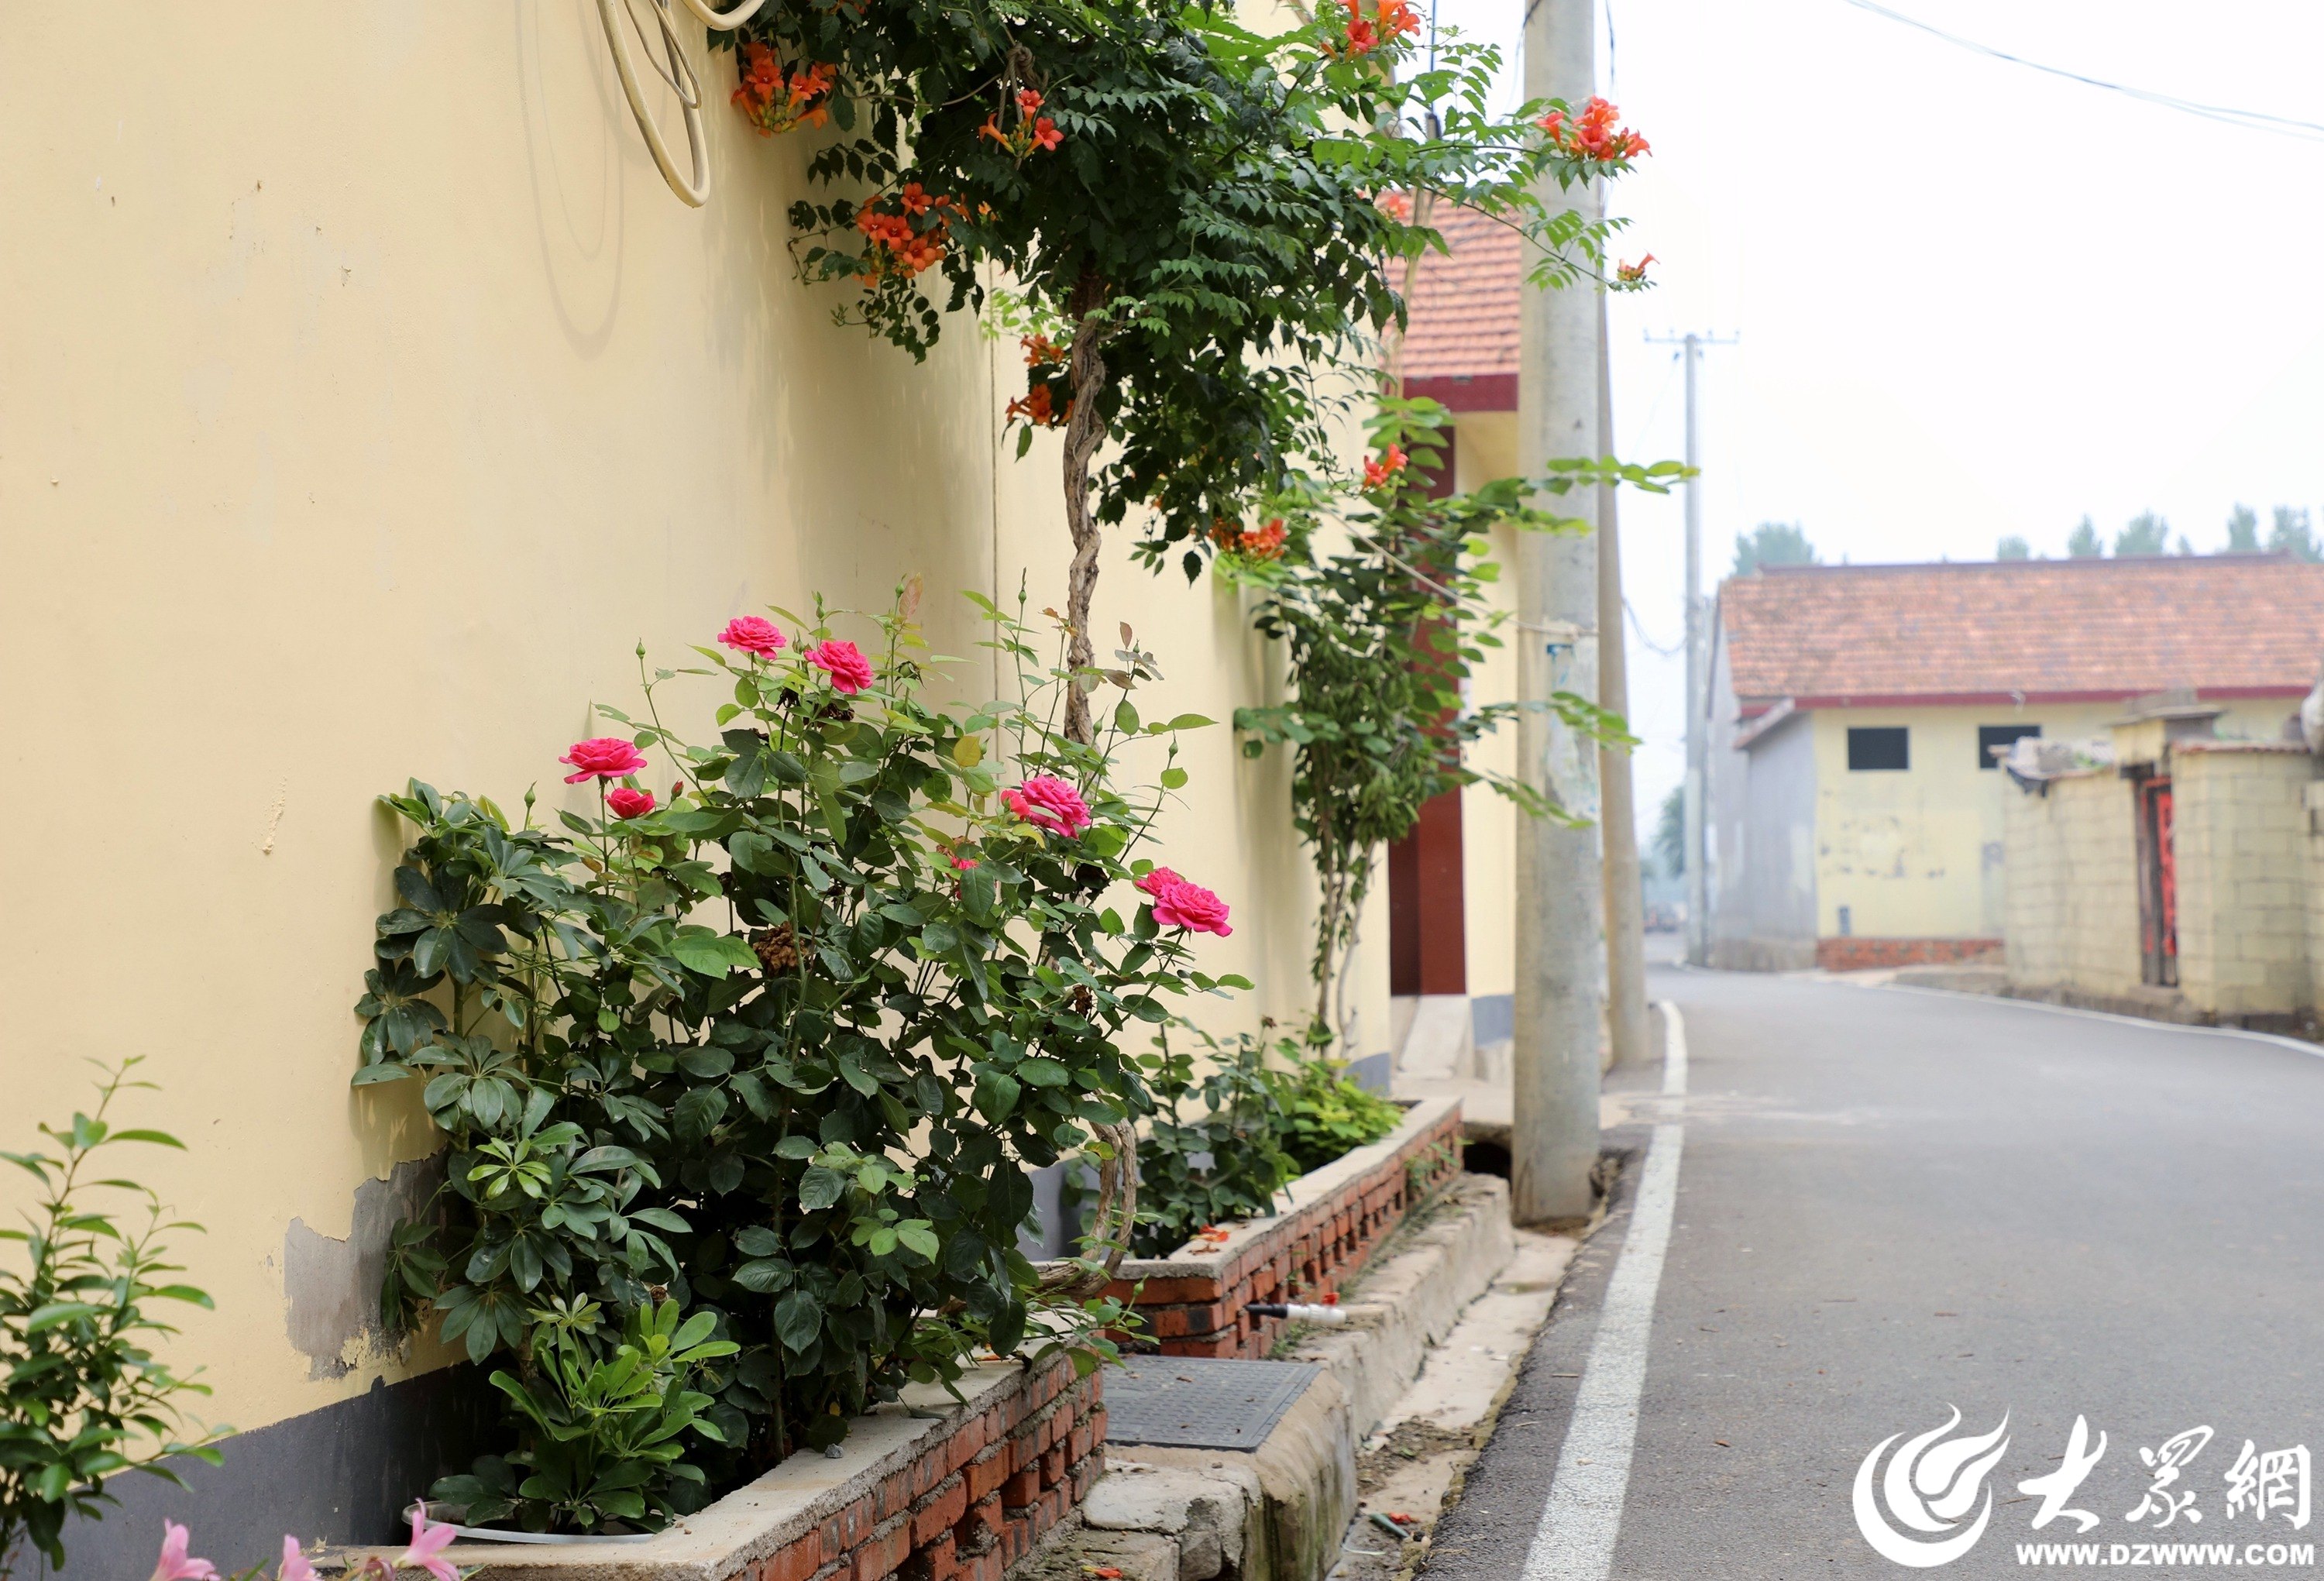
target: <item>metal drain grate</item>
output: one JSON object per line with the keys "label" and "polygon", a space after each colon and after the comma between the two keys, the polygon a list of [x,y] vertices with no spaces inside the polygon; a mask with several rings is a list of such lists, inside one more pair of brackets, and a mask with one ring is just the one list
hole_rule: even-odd
{"label": "metal drain grate", "polygon": [[1230,1449],[1255,1449],[1321,1370],[1314,1364],[1137,1356],[1105,1370],[1103,1386],[1108,1442]]}

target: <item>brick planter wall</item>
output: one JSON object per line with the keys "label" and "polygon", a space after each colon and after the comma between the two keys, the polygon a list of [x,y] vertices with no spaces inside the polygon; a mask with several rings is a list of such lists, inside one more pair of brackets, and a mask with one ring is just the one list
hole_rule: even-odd
{"label": "brick planter wall", "polygon": [[1286,1327],[1282,1319],[1256,1318],[1246,1310],[1252,1302],[1317,1301],[1352,1278],[1414,1204],[1416,1183],[1423,1194],[1459,1169],[1462,1110],[1458,1098],[1434,1098],[1413,1106],[1396,1132],[1291,1182],[1289,1207],[1277,1216],[1238,1227],[1222,1245],[1195,1241],[1167,1258],[1125,1262],[1110,1293],[1136,1301],[1150,1337],[1168,1355],[1255,1359],[1266,1356]]}
{"label": "brick planter wall", "polygon": [[[478,1581],[996,1581],[1085,1497],[1103,1469],[1104,1411],[1099,1374],[1077,1381],[1062,1356],[1037,1369],[998,1362],[973,1369],[962,1382],[964,1406],[938,1388],[912,1385],[900,1402],[857,1420],[836,1459],[809,1449],[643,1544],[586,1543],[549,1547],[460,1542],[446,1551],[456,1565],[480,1567]],[[318,1561],[318,1570],[345,1570],[365,1550],[337,1550]]]}

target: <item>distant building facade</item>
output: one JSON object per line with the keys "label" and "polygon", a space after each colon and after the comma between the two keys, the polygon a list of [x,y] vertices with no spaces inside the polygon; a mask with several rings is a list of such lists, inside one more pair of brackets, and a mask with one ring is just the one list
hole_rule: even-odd
{"label": "distant building facade", "polygon": [[1711,688],[1711,964],[1748,970],[1849,969],[1962,960],[1999,951],[2006,911],[2005,778],[1994,756],[2018,738],[2099,739],[2141,695],[2187,687],[2219,710],[2220,737],[2275,740],[2315,679],[2324,640],[2324,567],[2270,554],[1921,565],[1778,566],[1724,583],[1717,599]]}

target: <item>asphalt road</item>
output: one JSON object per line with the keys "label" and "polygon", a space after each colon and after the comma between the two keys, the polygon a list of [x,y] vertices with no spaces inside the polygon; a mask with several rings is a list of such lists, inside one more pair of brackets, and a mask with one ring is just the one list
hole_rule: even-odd
{"label": "asphalt road", "polygon": [[[2263,1453],[2306,1446],[2324,1456],[2324,1057],[2259,1040],[2085,1016],[1966,996],[1658,968],[1649,993],[1682,1007],[1692,1059],[1683,1104],[1640,1102],[1642,1119],[1681,1120],[1684,1142],[1609,1575],[1623,1581],[1904,1575],[1860,1536],[1851,1496],[1860,1465],[1886,1439],[1938,1429],[1959,1407],[1952,1442],[2007,1424],[2007,1447],[1975,1494],[1993,1499],[1988,1529],[1942,1577],[2070,1572],[2093,1566],[2021,1563],[2018,1543],[2084,1540],[2134,1566],[2143,1543],[2270,1541],[2324,1545],[2324,1486],[2306,1528],[2227,1509],[2229,1474],[2247,1439]],[[1648,1124],[1609,1129],[1606,1144],[1631,1156],[1608,1222],[1586,1250],[1428,1561],[1431,1581],[1503,1581],[1524,1575],[1593,1345],[1606,1284],[1632,1234]],[[2098,1518],[2085,1537],[2070,1516],[2031,1529],[2043,1503],[2016,1484],[2058,1469],[2078,1414],[2107,1448],[2067,1505]],[[2199,1426],[2214,1430],[2168,1492],[2197,1497],[2165,1530],[2158,1506],[2131,1521],[2153,1478],[2138,1454]],[[2211,1576],[2228,1567],[2164,1558],[2135,1574]],[[1617,1072],[1609,1087],[1651,1089],[1657,1072]],[[1977,1517],[1974,1499],[1949,1523],[1927,1517],[1955,1537]],[[2256,1573],[2310,1574],[2313,1563]]]}

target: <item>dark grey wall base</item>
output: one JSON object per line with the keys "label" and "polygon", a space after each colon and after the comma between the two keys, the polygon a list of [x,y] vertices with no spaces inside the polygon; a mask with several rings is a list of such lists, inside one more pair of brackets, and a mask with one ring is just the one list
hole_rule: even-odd
{"label": "dark grey wall base", "polygon": [[66,1530],[66,1569],[52,1573],[32,1556],[20,1576],[46,1578],[55,1574],[91,1581],[126,1581],[152,1571],[165,1516],[189,1525],[195,1552],[227,1572],[279,1558],[285,1533],[307,1541],[383,1542],[409,1530],[401,1512],[438,1476],[464,1468],[487,1448],[499,1414],[479,1373],[465,1364],[392,1386],[377,1383],[366,1394],[225,1440],[221,1467],[186,1465],[184,1489],[143,1474],[116,1478],[109,1486],[119,1505],[100,1522],[81,1522]]}
{"label": "dark grey wall base", "polygon": [[1480,1046],[1514,1038],[1514,994],[1471,997],[1473,1040]]}
{"label": "dark grey wall base", "polygon": [[1347,1069],[1349,1078],[1368,1090],[1383,1094],[1390,1091],[1392,1080],[1392,1056],[1383,1052],[1349,1062]]}

